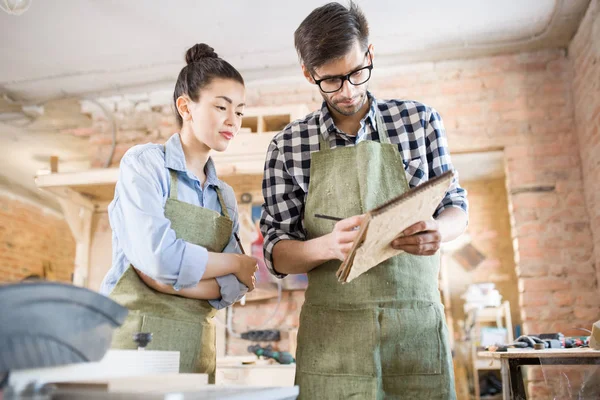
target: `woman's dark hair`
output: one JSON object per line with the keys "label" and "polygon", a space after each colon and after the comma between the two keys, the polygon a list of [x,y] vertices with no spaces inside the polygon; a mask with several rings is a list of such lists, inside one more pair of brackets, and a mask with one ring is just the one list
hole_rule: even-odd
{"label": "woman's dark hair", "polygon": [[332,2],[313,10],[303,21],[294,33],[295,46],[301,62],[305,65],[310,72],[330,61],[346,56],[358,40],[363,51],[367,52],[369,30],[366,18],[355,2],[350,1],[348,8],[336,2]]}
{"label": "woman's dark hair", "polygon": [[213,79],[221,78],[234,80],[244,85],[244,81],[241,75],[231,64],[219,57],[212,47],[203,43],[195,45],[186,51],[185,59],[187,64],[180,72],[176,83],[173,97],[174,99],[176,118],[181,128],[183,121],[181,116],[177,110],[177,98],[183,95],[187,95],[192,101],[198,101],[201,89],[211,83]]}

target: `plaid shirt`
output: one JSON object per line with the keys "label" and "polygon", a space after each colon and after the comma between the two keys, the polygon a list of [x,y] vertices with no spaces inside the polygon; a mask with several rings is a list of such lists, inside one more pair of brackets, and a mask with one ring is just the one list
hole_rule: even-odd
{"label": "plaid shirt", "polygon": [[[378,101],[369,93],[371,104],[370,110],[362,120],[357,137],[347,135],[336,128],[325,102],[321,109],[291,123],[273,138],[267,153],[262,188],[264,199],[260,224],[264,240],[264,251],[266,264],[271,272],[281,278],[286,276],[275,271],[273,267],[272,256],[274,245],[283,239],[306,240],[306,235],[303,218],[310,176],[311,153],[319,151],[319,131],[332,148],[354,145],[363,140],[380,141],[376,126],[375,107],[378,107],[391,143],[396,145],[403,159],[407,180],[411,188],[416,186],[452,168],[444,127],[440,115],[432,108],[418,102],[393,100]],[[444,198],[434,213],[435,218],[447,207],[458,207],[467,212],[468,206],[465,190],[459,186],[457,175],[451,185]]]}

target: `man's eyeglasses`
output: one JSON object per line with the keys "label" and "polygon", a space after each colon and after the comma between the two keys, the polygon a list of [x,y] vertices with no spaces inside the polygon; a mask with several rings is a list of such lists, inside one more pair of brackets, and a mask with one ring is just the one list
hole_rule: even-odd
{"label": "man's eyeglasses", "polygon": [[357,86],[363,84],[369,80],[371,76],[371,71],[373,68],[373,63],[368,50],[364,55],[369,57],[370,65],[360,68],[345,75],[335,76],[317,80],[313,77],[315,84],[317,84],[322,92],[327,93],[332,93],[341,89],[345,81],[348,80],[353,85]]}

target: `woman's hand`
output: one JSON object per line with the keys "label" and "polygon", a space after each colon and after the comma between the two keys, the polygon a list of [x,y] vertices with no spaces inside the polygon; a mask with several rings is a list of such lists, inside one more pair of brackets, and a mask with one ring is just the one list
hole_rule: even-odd
{"label": "woman's hand", "polygon": [[247,286],[249,292],[255,289],[255,274],[258,270],[257,260],[251,256],[238,254],[237,257],[237,270],[234,274],[238,279],[242,283]]}

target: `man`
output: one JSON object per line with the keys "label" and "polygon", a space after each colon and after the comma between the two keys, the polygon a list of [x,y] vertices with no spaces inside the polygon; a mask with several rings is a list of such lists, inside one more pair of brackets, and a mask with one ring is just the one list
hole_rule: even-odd
{"label": "man", "polygon": [[[295,44],[306,80],[319,86],[324,101],[321,109],[289,125],[273,139],[268,151],[263,182],[264,205],[261,221],[266,262],[272,273],[281,278],[288,274],[308,273],[309,283],[301,316],[298,336],[296,381],[303,399],[455,399],[452,363],[444,314],[437,285],[440,244],[458,237],[467,225],[467,195],[455,179],[431,220],[420,222],[399,233],[390,246],[405,251],[370,270],[344,286],[338,282],[335,273],[349,251],[364,213],[411,188],[452,168],[441,118],[434,109],[413,101],[378,100],[366,89],[374,67],[374,48],[368,41],[368,24],[362,12],[352,2],[348,8],[336,3],[330,3],[314,10],[295,31]],[[346,218],[338,222],[315,218],[315,213]]]}

